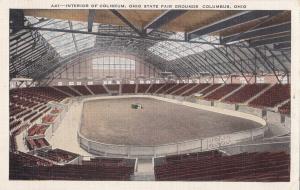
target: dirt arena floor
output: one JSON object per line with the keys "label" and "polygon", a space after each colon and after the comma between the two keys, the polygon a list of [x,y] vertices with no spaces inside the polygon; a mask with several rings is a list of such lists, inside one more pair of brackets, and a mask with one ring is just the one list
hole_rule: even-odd
{"label": "dirt arena floor", "polygon": [[[123,98],[119,99],[111,99],[90,101],[85,103],[83,109],[83,114],[81,132],[86,138],[104,143],[126,145],[156,145],[183,141],[231,133],[254,128],[261,127],[259,123],[244,119],[198,109],[176,104],[149,98]],[[144,109],[132,109],[130,105],[136,103],[141,103]]]}

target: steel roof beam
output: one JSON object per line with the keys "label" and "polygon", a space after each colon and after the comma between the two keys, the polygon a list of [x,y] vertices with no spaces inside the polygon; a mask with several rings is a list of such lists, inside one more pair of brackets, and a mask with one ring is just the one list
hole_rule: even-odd
{"label": "steel roof beam", "polygon": [[264,46],[265,45],[278,43],[289,42],[291,41],[291,36],[289,35],[285,36],[277,37],[273,38],[260,40],[252,41],[249,42],[250,47]]}
{"label": "steel roof beam", "polygon": [[291,47],[291,43],[289,42],[284,43],[274,44],[273,47],[275,50],[288,49],[292,48]]}
{"label": "steel roof beam", "polygon": [[116,10],[112,9],[113,10],[110,10],[113,14],[119,18],[119,19],[133,30],[140,36],[146,36],[144,35],[146,34],[141,31],[135,26],[126,18],[120,13]]}
{"label": "steel roof beam", "polygon": [[94,10],[89,10],[88,19],[88,32],[92,32],[93,24],[96,13],[96,11]]}
{"label": "steel roof beam", "polygon": [[291,22],[286,22],[279,24],[270,26],[259,28],[253,30],[247,31],[241,34],[236,34],[228,36],[226,36],[221,39],[221,43],[224,44],[231,42],[236,41],[244,40],[254,38],[266,36],[275,34],[279,34],[284,32],[288,32],[291,31]]}
{"label": "steel roof beam", "polygon": [[208,34],[215,32],[217,32],[246,23],[252,21],[265,18],[276,15],[277,14],[283,12],[281,11],[267,11],[257,10],[255,11],[245,11],[241,13],[236,14],[227,18],[223,19],[208,25],[202,27],[192,31],[188,32],[188,39],[192,39],[198,36],[200,36]]}
{"label": "steel roof beam", "polygon": [[164,13],[157,17],[145,26],[143,29],[147,33],[149,33],[156,29],[157,29],[173,20],[180,16],[188,11],[189,10],[167,10],[169,11],[165,11]]}

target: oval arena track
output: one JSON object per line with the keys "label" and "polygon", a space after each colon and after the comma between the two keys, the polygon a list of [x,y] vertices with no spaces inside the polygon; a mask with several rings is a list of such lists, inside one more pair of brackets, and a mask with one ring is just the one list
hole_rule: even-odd
{"label": "oval arena track", "polygon": [[[252,129],[262,127],[260,123],[246,119],[227,115],[168,102],[151,98],[139,97],[132,97],[128,98],[106,99],[93,100],[85,102],[83,106],[82,118],[80,132],[84,137],[90,140],[107,144],[124,145],[136,145],[149,146],[180,142],[194,139],[198,139],[220,135],[233,133]],[[138,110],[130,108],[133,103],[142,103],[143,109]]]}

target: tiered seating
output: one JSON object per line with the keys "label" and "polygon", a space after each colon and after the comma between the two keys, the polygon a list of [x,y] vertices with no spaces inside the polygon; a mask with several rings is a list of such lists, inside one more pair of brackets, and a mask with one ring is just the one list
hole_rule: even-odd
{"label": "tiered seating", "polygon": [[149,88],[151,84],[138,84],[138,88],[137,93],[146,93],[147,89]]}
{"label": "tiered seating", "polygon": [[168,83],[166,84],[155,93],[158,94],[162,94],[168,90],[172,88],[176,85],[178,84],[175,83]]}
{"label": "tiered seating", "polygon": [[37,156],[45,158],[45,159],[53,161],[59,163],[67,163],[73,160],[79,156],[80,155],[71,152],[60,149],[55,149],[51,150],[41,150],[37,151]]}
{"label": "tiered seating", "polygon": [[259,93],[264,89],[270,85],[268,84],[248,84],[246,85],[230,96],[228,97],[224,100],[225,102],[234,103],[243,103],[245,102]]}
{"label": "tiered seating", "polygon": [[205,89],[206,90],[201,91],[202,96],[204,96],[209,93],[221,86],[223,84],[212,84],[212,85]]}
{"label": "tiered seating", "polygon": [[60,101],[67,97],[69,97],[68,96],[50,87],[30,87],[28,88],[24,88],[14,89],[9,92],[13,95],[18,95],[21,97],[23,97],[36,102],[40,102],[56,101]]}
{"label": "tiered seating", "polygon": [[53,108],[55,109],[52,109],[50,113],[53,114],[57,114],[61,112],[62,110],[57,108]]}
{"label": "tiered seating", "polygon": [[10,167],[13,166],[13,169],[15,165],[15,167],[20,167],[21,170],[21,167],[19,166],[50,166],[54,165],[52,163],[48,161],[37,157],[32,155],[21,152],[17,152],[13,153],[11,151],[9,157],[10,163]]}
{"label": "tiered seating", "polygon": [[73,96],[80,96],[80,94],[79,94],[67,86],[56,86],[54,87],[69,94]]}
{"label": "tiered seating", "polygon": [[42,119],[42,123],[53,123],[54,121],[57,117],[57,115],[53,115],[47,114],[49,115],[45,115]]}
{"label": "tiered seating", "polygon": [[135,166],[135,162],[137,162],[133,159],[115,158],[96,157],[95,157],[93,158],[92,158],[88,161],[83,160],[82,163],[83,165],[100,166],[112,166],[112,165],[125,167],[129,168],[130,174],[133,174],[134,172]]}
{"label": "tiered seating", "polygon": [[88,85],[87,87],[95,94],[107,94],[108,93],[104,87],[102,86],[104,85]]}
{"label": "tiered seating", "polygon": [[186,91],[196,86],[198,84],[194,83],[191,83],[184,86],[184,87],[179,90],[178,90],[175,92],[173,92],[173,95],[180,95]]}
{"label": "tiered seating", "polygon": [[290,85],[286,84],[285,85],[281,84],[275,84],[274,86],[269,89],[261,95],[249,103],[250,106],[259,107],[273,107],[282,102],[289,99],[290,97]]}
{"label": "tiered seating", "polygon": [[32,139],[30,138],[26,140],[26,143],[29,150],[33,150],[40,149],[46,147],[48,147],[50,145],[46,139],[42,138],[36,139]]}
{"label": "tiered seating", "polygon": [[44,135],[46,131],[49,126],[48,125],[36,124],[35,125],[31,127],[28,131],[28,136],[43,135]]}
{"label": "tiered seating", "polygon": [[206,83],[202,83],[204,84],[199,84],[190,90],[182,94],[182,96],[189,96],[198,92],[199,92],[204,89],[208,87],[210,84]]}
{"label": "tiered seating", "polygon": [[164,85],[165,84],[153,84],[150,88],[147,93],[154,93]]}
{"label": "tiered seating", "polygon": [[91,95],[91,94],[88,90],[84,85],[80,85],[82,86],[73,86],[73,88],[83,95]]}
{"label": "tiered seating", "polygon": [[241,86],[241,84],[228,84],[226,85],[225,85],[221,87],[207,96],[206,95],[205,99],[210,100],[218,100],[227,95]]}
{"label": "tiered seating", "polygon": [[92,165],[87,164],[81,165],[54,165],[50,162],[36,157],[26,155],[26,157],[19,154],[10,153],[10,179],[24,179],[47,180],[129,180],[133,170],[132,166],[120,165],[112,163],[109,165],[94,164]]}
{"label": "tiered seating", "polygon": [[122,84],[121,87],[121,92],[126,94],[129,93],[135,93],[136,84]]}
{"label": "tiered seating", "polygon": [[163,94],[171,94],[176,91],[182,87],[186,85],[187,84],[181,83],[179,84],[178,84],[172,88],[171,88],[164,92],[166,93]]}
{"label": "tiered seating", "polygon": [[272,153],[268,152],[258,153],[259,152],[251,153],[245,153],[229,156],[213,153],[206,152],[203,156],[202,153],[196,155],[184,157],[179,159],[177,157],[170,159],[166,156],[166,161],[155,166],[155,176],[156,180],[169,181],[175,180],[182,181],[289,181],[289,177],[290,171],[289,167],[290,161],[290,156],[283,152]]}
{"label": "tiered seating", "polygon": [[119,84],[108,84],[110,85],[106,85],[107,89],[111,91],[119,92]]}
{"label": "tiered seating", "polygon": [[288,102],[278,108],[278,111],[283,114],[290,114],[291,108],[291,103],[289,100]]}

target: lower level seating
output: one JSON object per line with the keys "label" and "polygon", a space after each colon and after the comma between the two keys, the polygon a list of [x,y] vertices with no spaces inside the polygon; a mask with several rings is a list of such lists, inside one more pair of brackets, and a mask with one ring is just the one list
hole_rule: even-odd
{"label": "lower level seating", "polygon": [[153,85],[149,88],[148,93],[155,93],[158,89],[163,88],[161,87],[165,84],[151,84]]}
{"label": "lower level seating", "polygon": [[256,95],[264,89],[270,85],[268,84],[248,84],[244,86],[236,92],[235,93],[228,97],[224,100],[225,102],[234,103],[243,103],[245,102]]}
{"label": "lower level seating", "polygon": [[119,92],[119,86],[121,85],[117,84],[107,84],[109,85],[104,85],[106,86],[108,90],[113,91]]}
{"label": "lower level seating", "polygon": [[291,103],[289,100],[288,102],[278,108],[278,111],[283,114],[290,114],[291,110]]}
{"label": "lower level seating", "polygon": [[130,93],[135,93],[136,84],[122,84],[121,87],[121,92],[125,94]]}
{"label": "lower level seating", "polygon": [[138,88],[137,93],[146,93],[146,92],[150,86],[152,84],[138,84]]}
{"label": "lower level seating", "polygon": [[277,153],[265,152],[243,153],[235,155],[229,156],[213,153],[210,154],[206,152],[203,156],[202,153],[181,159],[170,159],[166,156],[166,160],[158,165],[155,165],[155,176],[156,180],[167,181],[174,181],[172,180],[181,181],[289,181],[290,177],[290,156],[284,152],[275,152]]}
{"label": "lower level seating", "polygon": [[40,150],[36,152],[36,154],[37,156],[45,158],[45,159],[53,161],[59,163],[67,163],[73,160],[79,156],[79,155],[65,150],[59,149],[54,149],[52,150]]}
{"label": "lower level seating", "polygon": [[95,94],[107,94],[108,93],[104,87],[102,86],[104,85],[88,85],[87,87]]}
{"label": "lower level seating", "polygon": [[174,87],[176,87],[174,86],[178,84],[175,83],[168,83],[166,84],[156,92],[154,93],[158,94],[162,94],[169,90],[170,89]]}
{"label": "lower level seating", "polygon": [[73,88],[83,95],[91,95],[91,94],[87,88],[83,85],[79,85],[81,86],[73,86]]}
{"label": "lower level seating", "polygon": [[197,85],[196,83],[190,83],[192,84],[187,84],[183,87],[175,92],[173,92],[173,95],[180,95],[190,89]]}
{"label": "lower level seating", "polygon": [[205,99],[210,100],[218,100],[235,90],[239,88],[242,85],[240,84],[229,84],[225,85],[221,87],[207,96],[206,95]]}
{"label": "lower level seating", "polygon": [[193,94],[197,93],[202,90],[208,87],[210,84],[206,83],[201,83],[199,84],[193,88],[190,88],[192,89],[182,94],[182,96],[189,96]]}
{"label": "lower level seating", "polygon": [[132,166],[122,165],[116,164],[104,165],[100,165],[95,164],[91,165],[87,164],[81,165],[73,165],[69,164],[63,165],[55,165],[52,163],[43,159],[24,153],[19,152],[17,153],[10,153],[10,162],[9,178],[12,179],[24,180],[28,179],[35,180],[115,180],[113,181],[122,180],[129,180],[133,170]]}
{"label": "lower level seating", "polygon": [[276,84],[273,86],[261,95],[249,103],[250,106],[259,107],[273,107],[284,101],[289,99],[290,97],[290,85],[288,84]]}

